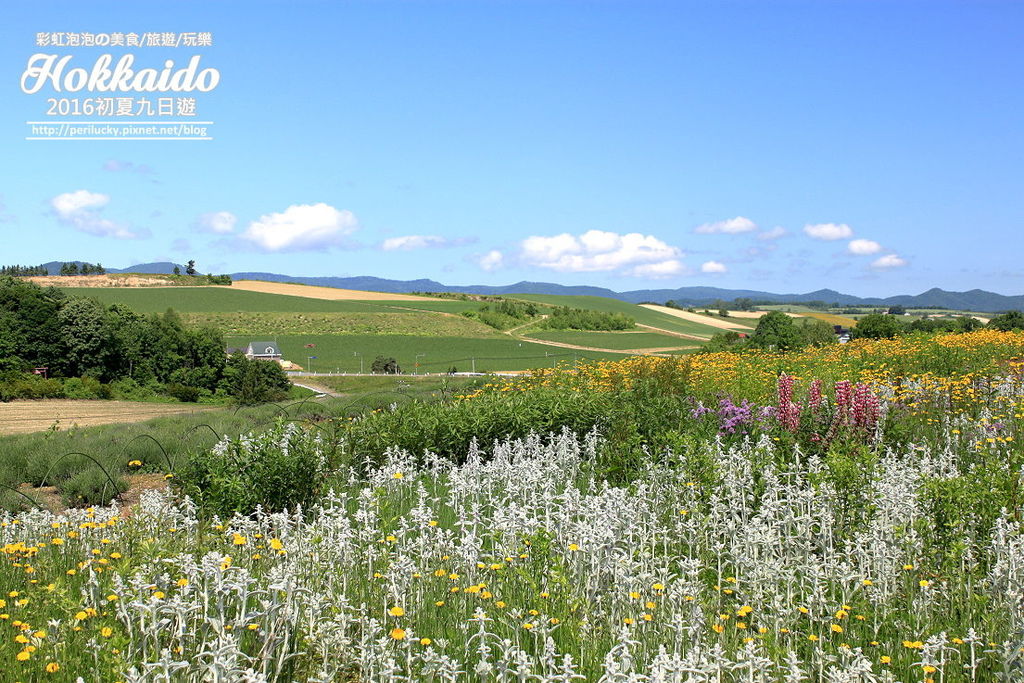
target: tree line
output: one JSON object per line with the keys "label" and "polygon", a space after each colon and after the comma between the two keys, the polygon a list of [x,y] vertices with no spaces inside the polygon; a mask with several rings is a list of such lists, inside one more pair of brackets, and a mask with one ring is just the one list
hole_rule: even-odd
{"label": "tree line", "polygon": [[[142,315],[121,304],[106,306],[91,298],[67,295],[57,288],[42,288],[34,283],[10,277],[0,277],[0,381],[12,386],[26,386],[37,379],[27,375],[42,367],[49,378],[87,378],[104,385],[119,383],[125,388],[148,387],[151,391],[189,401],[205,398],[233,398],[247,402],[283,398],[291,384],[277,363],[249,360],[240,354],[229,359],[225,355],[225,343],[221,331],[210,327],[187,328],[173,309],[161,314]],[[59,395],[57,385],[51,387]]]}
{"label": "tree line", "polygon": [[[735,351],[750,349],[785,351],[800,349],[809,346],[822,346],[837,343],[838,339],[834,327],[822,321],[809,318],[795,319],[779,311],[772,311],[761,317],[755,330],[747,336],[733,331],[717,334],[702,348],[702,352]],[[1024,315],[1019,311],[1011,311],[992,318],[986,325],[972,316],[961,316],[943,319],[922,319],[906,322],[896,315],[877,313],[863,316],[849,332],[851,339],[862,338],[879,339],[914,333],[961,333],[973,331],[984,327],[1003,331],[1024,330]]]}

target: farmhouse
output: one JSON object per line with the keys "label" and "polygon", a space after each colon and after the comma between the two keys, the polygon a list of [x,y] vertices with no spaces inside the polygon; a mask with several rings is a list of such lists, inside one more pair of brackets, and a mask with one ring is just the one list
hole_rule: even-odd
{"label": "farmhouse", "polygon": [[268,341],[253,341],[244,350],[245,356],[251,359],[270,360],[278,361],[282,360],[282,354],[276,342]]}

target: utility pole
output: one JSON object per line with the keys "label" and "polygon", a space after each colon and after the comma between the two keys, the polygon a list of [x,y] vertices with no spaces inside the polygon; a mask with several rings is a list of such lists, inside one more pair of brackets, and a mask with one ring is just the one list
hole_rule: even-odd
{"label": "utility pole", "polygon": [[360,374],[363,374],[363,358],[361,353],[359,352],[353,352],[353,356],[358,356],[360,361]]}
{"label": "utility pole", "polygon": [[476,372],[475,367],[475,358],[473,358],[471,359],[472,365],[472,371],[475,375]]}

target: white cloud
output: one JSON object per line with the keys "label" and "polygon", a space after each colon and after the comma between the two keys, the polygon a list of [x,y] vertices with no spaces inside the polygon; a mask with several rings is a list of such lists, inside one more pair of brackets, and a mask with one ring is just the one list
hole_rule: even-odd
{"label": "white cloud", "polygon": [[408,251],[429,248],[444,248],[462,246],[475,242],[476,238],[447,238],[435,235],[410,235],[385,239],[379,247],[386,251],[393,251],[397,250]]}
{"label": "white cloud", "polygon": [[850,238],[853,234],[853,230],[846,224],[823,223],[821,224],[809,224],[804,227],[804,232],[809,236],[815,239],[831,241]]}
{"label": "white cloud", "polygon": [[763,240],[772,240],[777,239],[787,234],[787,232],[782,226],[777,226],[769,230],[762,232],[758,235],[758,239]]}
{"label": "white cloud", "polygon": [[641,277],[661,277],[680,273],[683,268],[679,260],[683,255],[682,251],[653,236],[636,233],[621,234],[605,231],[591,230],[578,236],[565,233],[549,237],[543,236],[531,236],[521,243],[520,258],[524,264],[564,272],[584,272],[617,271],[623,274]]}
{"label": "white cloud", "polygon": [[322,249],[343,245],[345,236],[357,229],[358,225],[355,215],[348,210],[339,210],[324,203],[308,205],[291,205],[282,212],[263,215],[260,219],[249,224],[241,237],[267,252],[311,250]]}
{"label": "white cloud", "polygon": [[674,259],[670,259],[662,262],[640,265],[625,271],[624,274],[635,277],[656,278],[662,278],[677,275],[682,275],[687,273],[687,269],[681,261]]}
{"label": "white cloud", "polygon": [[739,234],[753,231],[757,229],[757,225],[750,219],[740,216],[734,218],[716,222],[708,223],[699,226],[693,231],[699,234]]}
{"label": "white cloud", "polygon": [[724,273],[728,270],[724,263],[713,261],[708,261],[702,264],[701,268],[701,272],[706,273]]}
{"label": "white cloud", "polygon": [[204,231],[219,234],[227,234],[233,232],[237,219],[235,215],[227,211],[219,211],[217,212],[204,213],[197,218],[196,226]]}
{"label": "white cloud", "polygon": [[123,225],[102,217],[99,213],[110,201],[110,197],[104,194],[90,192],[86,190],[78,190],[73,192],[63,193],[51,199],[51,205],[58,219],[62,222],[82,232],[96,236],[124,239],[133,239],[140,236]]}
{"label": "white cloud", "polygon": [[428,248],[445,246],[447,242],[443,237],[434,235],[409,235],[385,239],[381,245],[381,248],[386,251],[402,250],[405,251]]}
{"label": "white cloud", "polygon": [[873,268],[880,269],[888,269],[901,267],[907,265],[907,261],[896,254],[888,254],[875,260],[871,265]]}
{"label": "white cloud", "polygon": [[879,243],[872,240],[864,239],[856,239],[849,242],[848,247],[849,253],[857,255],[870,255],[875,254],[881,251],[882,247]]}
{"label": "white cloud", "polygon": [[503,253],[497,250],[491,250],[478,259],[477,262],[481,269],[485,271],[490,272],[502,267],[504,263],[504,258]]}

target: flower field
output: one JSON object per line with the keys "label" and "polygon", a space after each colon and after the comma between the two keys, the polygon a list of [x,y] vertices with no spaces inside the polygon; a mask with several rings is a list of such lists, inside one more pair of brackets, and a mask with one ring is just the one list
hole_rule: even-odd
{"label": "flower field", "polygon": [[[433,407],[397,406],[351,420],[315,423],[280,422],[265,434],[226,439],[172,478],[195,497],[150,491],[137,508],[97,507],[58,515],[31,509],[0,520],[0,680],[171,681],[983,681],[1024,679],[1024,547],[1021,518],[1024,335],[982,332],[866,343],[788,354],[713,354],[677,359],[642,358],[534,373]],[[292,462],[323,470],[322,486],[302,483],[302,508],[269,502],[246,515],[223,512],[246,490],[226,467],[200,467],[210,460],[261,473],[276,495],[289,489]],[[483,438],[503,425],[512,437],[455,448],[458,421]],[[367,434],[418,447],[377,449]],[[602,410],[630,418],[602,419]]]}

